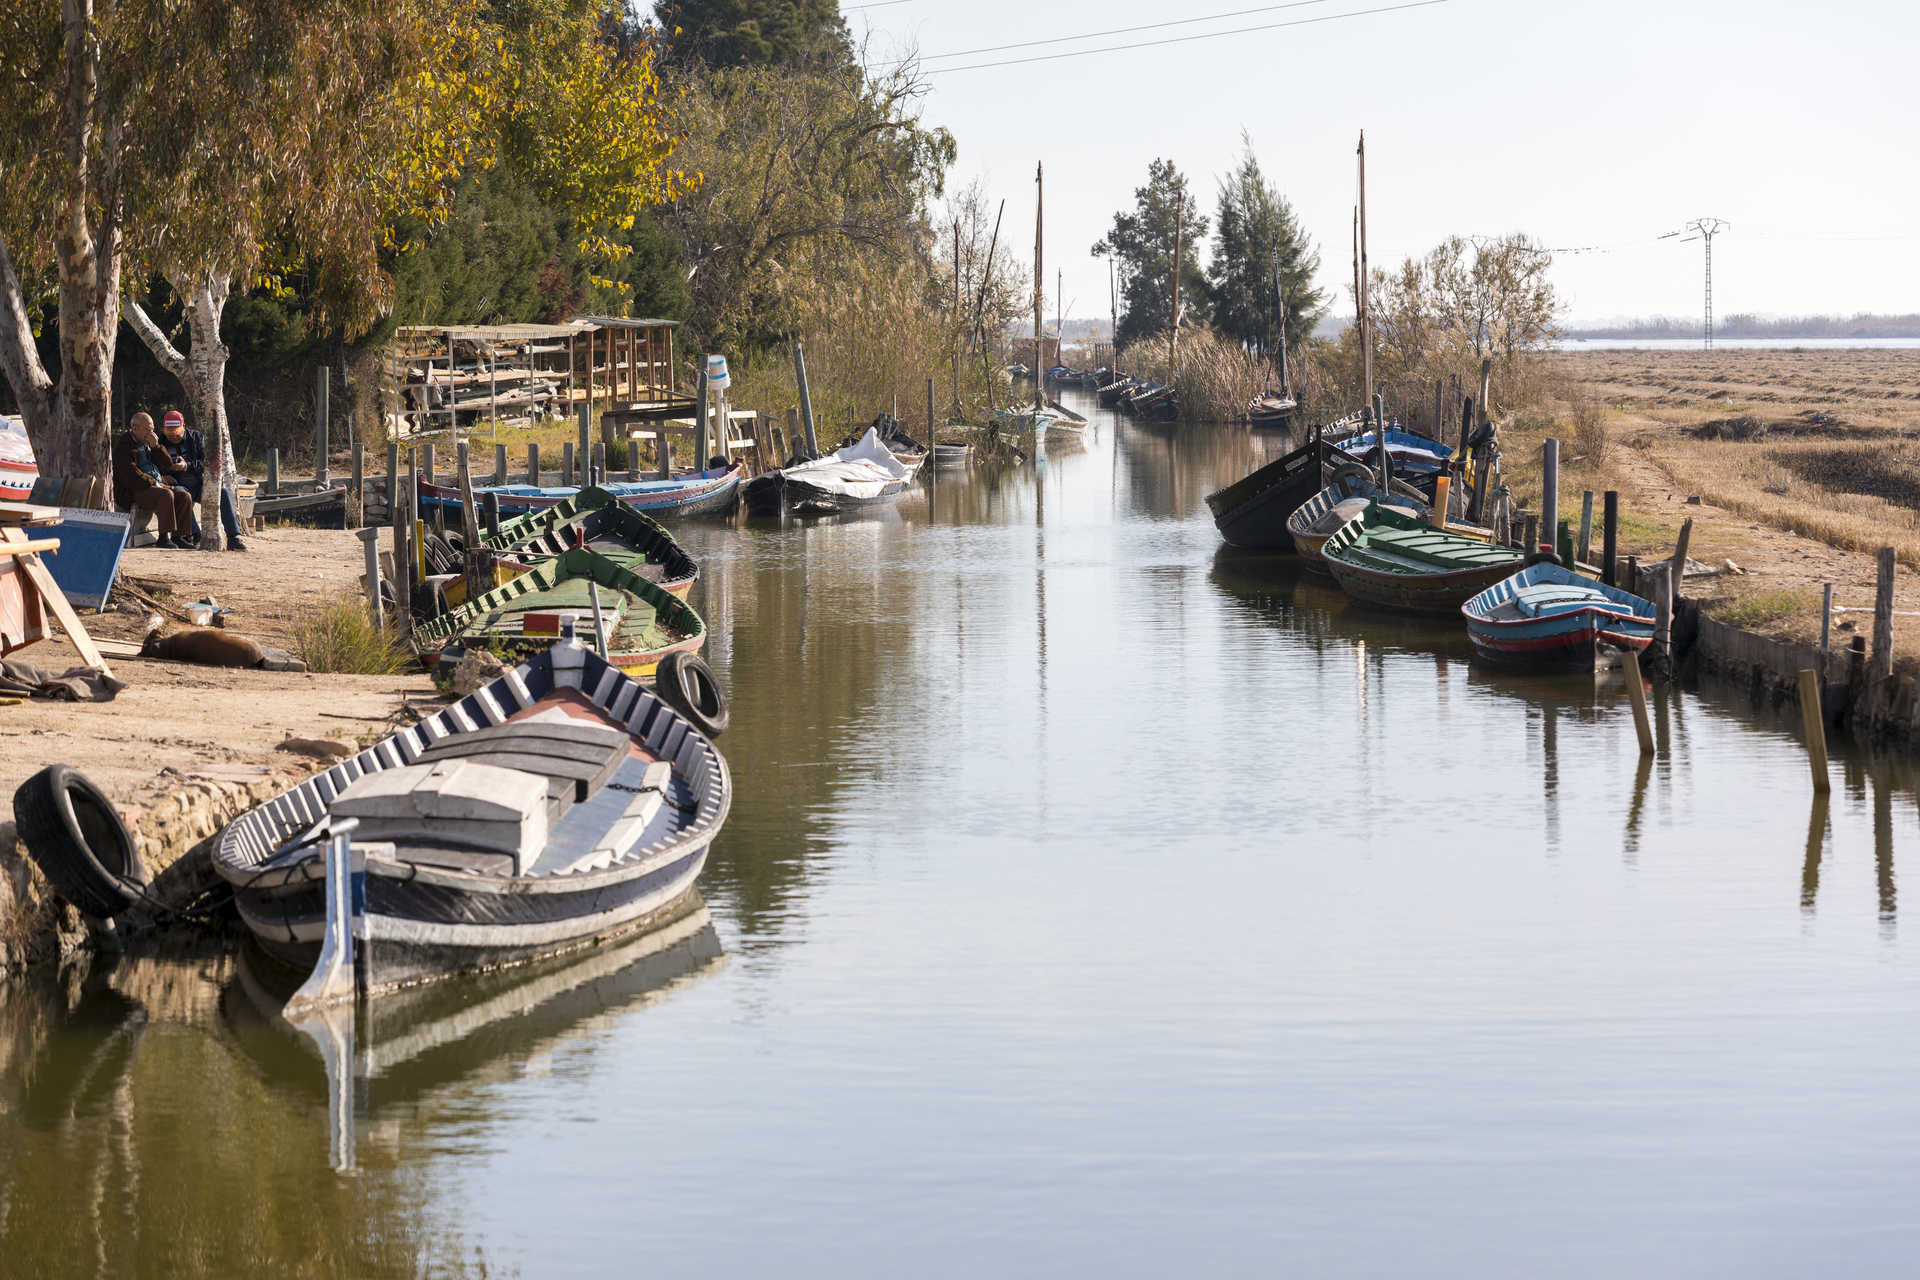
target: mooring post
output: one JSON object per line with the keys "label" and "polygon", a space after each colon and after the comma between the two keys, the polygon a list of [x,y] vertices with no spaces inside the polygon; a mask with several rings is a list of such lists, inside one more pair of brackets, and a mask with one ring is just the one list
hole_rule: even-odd
{"label": "mooring post", "polygon": [[[1556,540],[1559,524],[1558,513],[1559,441],[1553,437],[1544,440],[1543,453],[1543,491],[1540,532],[1549,540]],[[1558,546],[1529,546],[1529,552],[1548,551],[1558,556]]]}
{"label": "mooring post", "polygon": [[365,496],[365,482],[363,454],[358,441],[354,440],[351,447],[350,514],[356,529],[364,524]]}
{"label": "mooring post", "polygon": [[626,442],[626,473],[628,482],[639,482],[639,442],[630,436]]}
{"label": "mooring post", "polygon": [[479,513],[472,482],[469,442],[461,439],[456,446],[456,481],[461,501],[461,529],[463,549],[463,570],[468,600],[475,600],[493,588],[493,567],[491,553],[481,546]]}
{"label": "mooring post", "polygon": [[428,485],[435,485],[437,477],[436,458],[436,447],[431,441],[422,445],[420,452],[421,459],[420,469],[425,478]]}
{"label": "mooring post", "polygon": [[1602,581],[1611,586],[1618,586],[1618,534],[1619,496],[1617,491],[1605,491],[1603,505],[1603,538]]}
{"label": "mooring post", "polygon": [[1646,690],[1637,652],[1628,648],[1623,655],[1623,665],[1641,757],[1652,756],[1655,751],[1655,742],[1648,711]]}
{"label": "mooring post", "polygon": [[1583,495],[1581,516],[1575,554],[1576,562],[1587,563],[1590,557],[1592,524],[1595,494],[1592,490],[1584,490]]}
{"label": "mooring post", "polygon": [[1866,638],[1856,633],[1851,639],[1847,653],[1847,682],[1851,699],[1857,699],[1863,696],[1867,669]]}
{"label": "mooring post", "polygon": [[1675,552],[1671,560],[1673,586],[1677,589],[1683,579],[1694,520],[1690,517],[1684,521],[1677,540]]}
{"label": "mooring post", "polygon": [[500,532],[500,501],[498,493],[489,492],[482,498],[482,505],[488,536],[497,537]]}
{"label": "mooring post", "polygon": [[[696,372],[695,398],[696,402],[694,436],[696,461],[701,468],[705,468],[705,461],[710,455],[710,440],[709,427],[711,404],[710,388],[707,371],[703,368]],[[723,425],[721,435],[723,443],[728,433],[727,428]]]}
{"label": "mooring post", "polygon": [[584,469],[588,465],[590,457],[591,439],[592,408],[590,404],[580,406],[578,417],[578,446],[576,455],[580,466]]}
{"label": "mooring post", "polygon": [[794,345],[794,357],[799,398],[800,402],[799,411],[809,458],[817,458],[819,454],[815,425],[802,343],[796,341]]}
{"label": "mooring post", "polygon": [[1386,490],[1390,488],[1391,473],[1387,439],[1387,431],[1384,413],[1384,396],[1376,391],[1372,398],[1373,412],[1377,445],[1377,462],[1381,489]]}
{"label": "mooring post", "polygon": [[1833,586],[1830,582],[1823,584],[1823,597],[1820,636],[1820,647],[1823,663],[1821,675],[1825,679],[1825,661],[1830,651],[1830,633],[1832,614]]}
{"label": "mooring post", "polygon": [[266,491],[269,496],[277,494],[279,490],[279,451],[277,447],[269,447],[267,454],[267,472]]}
{"label": "mooring post", "polygon": [[1891,546],[1879,549],[1877,560],[1877,577],[1873,627],[1873,645],[1871,663],[1871,676],[1876,688],[1876,697],[1886,692],[1886,682],[1891,679],[1893,660],[1893,615],[1895,551]]}
{"label": "mooring post", "polygon": [[541,479],[539,445],[534,442],[529,442],[527,446],[527,482],[530,486],[539,487]]}
{"label": "mooring post", "polygon": [[1434,395],[1433,438],[1437,441],[1442,441],[1445,426],[1444,415],[1444,383],[1442,379],[1436,379],[1434,383]]}
{"label": "mooring post", "polygon": [[315,407],[316,487],[325,489],[329,478],[328,459],[329,393],[330,388],[329,367],[324,362],[316,368]]}
{"label": "mooring post", "polygon": [[1639,570],[1637,556],[1630,555],[1627,560],[1624,582],[1625,589],[1634,594],[1638,595],[1642,593],[1642,588],[1639,582]]}
{"label": "mooring post", "polygon": [[658,437],[659,469],[659,479],[671,479],[674,457],[672,438],[662,422],[662,428]]}
{"label": "mooring post", "polygon": [[926,383],[927,421],[926,457],[924,463],[927,473],[930,492],[937,484],[937,461],[935,455],[936,443],[934,378],[927,378]]}
{"label": "mooring post", "polygon": [[366,585],[369,613],[377,629],[384,630],[386,624],[384,604],[380,588],[380,579],[378,545],[380,530],[377,525],[358,529],[357,535],[363,543]]}
{"label": "mooring post", "polygon": [[576,455],[574,442],[570,440],[563,442],[562,465],[560,482],[562,486],[569,486],[575,484],[574,478]]}
{"label": "mooring post", "polygon": [[495,444],[494,465],[491,482],[495,486],[507,484],[507,446],[503,443]]}
{"label": "mooring post", "polygon": [[396,597],[397,622],[403,629],[411,624],[411,559],[409,549],[412,524],[410,512],[412,493],[418,493],[416,489],[407,494],[398,494],[390,509],[392,532],[394,570],[393,585]]}
{"label": "mooring post", "polygon": [[1673,601],[1673,576],[1671,563],[1651,565],[1653,600],[1655,607],[1655,632],[1653,645],[1661,662],[1670,665],[1672,660],[1671,645],[1671,625]]}
{"label": "mooring post", "polygon": [[1821,676],[1812,669],[1802,669],[1797,672],[1798,695],[1815,791],[1823,794],[1830,792],[1830,784],[1821,697]]}
{"label": "mooring post", "polygon": [[397,443],[388,443],[386,453],[386,501],[389,517],[395,508],[397,497],[399,466],[399,447]]}
{"label": "mooring post", "polygon": [[1540,518],[1538,514],[1529,512],[1524,513],[1522,543],[1529,555],[1539,550],[1539,538]]}

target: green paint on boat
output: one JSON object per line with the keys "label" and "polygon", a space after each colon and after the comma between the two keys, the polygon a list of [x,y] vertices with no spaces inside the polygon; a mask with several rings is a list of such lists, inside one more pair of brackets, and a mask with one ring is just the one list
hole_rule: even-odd
{"label": "green paint on boat", "polygon": [[1423,612],[1453,611],[1475,594],[1523,567],[1523,552],[1432,527],[1403,512],[1375,503],[1328,538],[1320,550],[1327,566],[1347,594],[1370,603]]}

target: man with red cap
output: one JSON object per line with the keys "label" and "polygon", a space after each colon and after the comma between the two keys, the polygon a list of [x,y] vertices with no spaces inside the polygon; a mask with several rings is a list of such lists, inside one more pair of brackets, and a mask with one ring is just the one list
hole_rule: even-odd
{"label": "man with red cap", "polygon": [[122,511],[145,510],[152,514],[158,531],[157,546],[163,549],[186,549],[195,545],[189,538],[193,527],[191,495],[170,478],[171,464],[162,448],[151,417],[143,411],[133,415],[127,432],[113,441],[112,466],[115,503]]}
{"label": "man with red cap", "polygon": [[[169,409],[163,416],[160,437],[165,463],[172,479],[192,496],[194,507],[192,537],[197,544],[202,536],[196,513],[204,494],[205,472],[205,440],[202,432],[187,428],[181,411]],[[220,493],[220,513],[228,551],[246,551],[247,547],[241,538],[230,490],[223,484]]]}

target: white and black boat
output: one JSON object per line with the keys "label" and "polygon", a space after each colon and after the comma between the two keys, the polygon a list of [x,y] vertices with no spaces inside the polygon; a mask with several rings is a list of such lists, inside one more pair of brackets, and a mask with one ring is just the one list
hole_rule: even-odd
{"label": "white and black boat", "polygon": [[902,461],[871,426],[859,440],[820,458],[768,472],[753,479],[743,490],[743,499],[750,514],[827,513],[893,502],[907,490],[925,457],[910,465]]}
{"label": "white and black boat", "polygon": [[732,800],[728,768],[711,741],[645,684],[626,675],[570,636],[445,709],[336,765],[235,821],[220,835],[213,853],[214,870],[232,886],[240,916],[270,956],[313,972],[299,997],[312,1004],[555,955],[651,927],[683,910]]}

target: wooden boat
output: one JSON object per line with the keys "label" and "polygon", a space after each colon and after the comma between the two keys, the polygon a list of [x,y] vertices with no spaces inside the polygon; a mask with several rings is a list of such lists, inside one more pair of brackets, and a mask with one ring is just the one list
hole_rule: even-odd
{"label": "wooden boat", "polygon": [[732,800],[728,769],[712,742],[647,688],[568,637],[453,705],[333,766],[228,825],[214,844],[212,866],[232,886],[240,917],[269,955],[316,972],[299,994],[314,1004],[573,951],[681,915]]}
{"label": "wooden boat", "polygon": [[1066,408],[1057,401],[1048,401],[1045,410],[1046,420],[1044,425],[1047,433],[1083,436],[1089,425],[1086,418]]}
{"label": "wooden boat", "polygon": [[1354,599],[1393,608],[1419,612],[1452,613],[1466,600],[1520,568],[1525,557],[1518,549],[1502,547],[1432,527],[1402,511],[1372,501],[1364,512],[1344,525],[1322,543],[1322,555],[1336,582]]}
{"label": "wooden boat", "polygon": [[22,420],[16,416],[0,414],[0,501],[28,502],[39,475],[34,453]]}
{"label": "wooden boat", "polygon": [[591,486],[556,506],[524,514],[501,523],[498,533],[484,536],[481,542],[516,574],[582,545],[607,557],[676,596],[685,597],[699,573],[697,564],[661,525],[642,512],[623,503],[603,486]]}
{"label": "wooden boat", "polygon": [[1318,432],[1305,444],[1205,498],[1222,536],[1229,545],[1247,550],[1280,553],[1291,552],[1295,546],[1287,523],[1292,514],[1325,486],[1325,464],[1340,453]]}
{"label": "wooden boat", "polygon": [[1333,482],[1295,510],[1287,521],[1287,529],[1304,568],[1330,577],[1321,550],[1326,540],[1350,520],[1363,514],[1370,503],[1377,500],[1424,520],[1428,514],[1406,497],[1386,494],[1371,482],[1344,468]]}
{"label": "wooden boat", "polygon": [[757,514],[777,514],[797,510],[810,514],[827,513],[897,501],[912,482],[916,468],[902,463],[889,449],[872,427],[857,442],[815,460],[761,474],[746,486],[743,495],[748,511]]}
{"label": "wooden boat", "polygon": [[[1422,476],[1429,477],[1447,469],[1453,450],[1444,443],[1390,426],[1387,430],[1387,451],[1393,470],[1409,479]],[[1377,433],[1370,431],[1345,439],[1340,447],[1358,461],[1371,467],[1377,460]]]}
{"label": "wooden boat", "polygon": [[1292,398],[1270,391],[1255,397],[1249,404],[1246,413],[1249,426],[1266,428],[1283,427],[1290,424],[1297,404]]}
{"label": "wooden boat", "polygon": [[973,445],[966,443],[943,443],[935,442],[933,463],[938,468],[964,467],[969,464]]}
{"label": "wooden boat", "polygon": [[335,529],[346,529],[346,501],[347,491],[345,487],[331,487],[305,492],[268,495],[256,493],[253,503],[252,516],[268,520],[282,520],[311,527]]}
{"label": "wooden boat", "polygon": [[[732,511],[744,473],[744,464],[736,461],[723,467],[714,467],[665,479],[633,482],[608,482],[600,486],[624,504],[660,519]],[[579,486],[500,485],[474,488],[476,501],[484,503],[487,494],[497,495],[502,514],[518,514],[551,508],[579,495]],[[458,487],[432,484],[423,476],[418,487],[421,509],[438,506],[457,511],[462,506]]]}
{"label": "wooden boat", "polygon": [[609,557],[587,548],[575,548],[538,564],[506,584],[413,629],[411,644],[429,668],[449,646],[484,648],[518,659],[553,645],[570,622],[586,635],[594,633],[596,606],[606,638],[606,657],[620,672],[637,677],[651,676],[662,657],[675,650],[698,651],[706,637],[705,623],[690,605]]}
{"label": "wooden boat", "polygon": [[1099,388],[1097,395],[1098,402],[1104,407],[1111,408],[1117,407],[1123,399],[1129,396],[1137,385],[1137,380],[1129,376],[1117,376]]}
{"label": "wooden boat", "polygon": [[1521,570],[1475,595],[1460,608],[1477,653],[1490,660],[1527,667],[1592,667],[1607,649],[1642,651],[1652,642],[1656,607],[1648,600],[1582,576],[1553,562],[1541,562]]}

